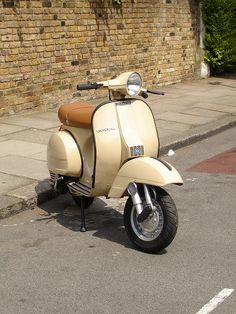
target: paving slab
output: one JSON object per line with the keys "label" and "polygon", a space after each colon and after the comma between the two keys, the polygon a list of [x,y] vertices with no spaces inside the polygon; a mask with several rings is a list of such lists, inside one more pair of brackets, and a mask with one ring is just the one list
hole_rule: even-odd
{"label": "paving slab", "polygon": [[0,161],[0,172],[20,176],[37,180],[42,180],[49,177],[49,174],[47,168],[46,163],[43,161],[38,160],[20,156],[5,156],[7,157],[2,157]]}
{"label": "paving slab", "polygon": [[213,102],[213,103],[218,104],[223,104],[233,106],[235,106],[236,98],[236,89],[234,92],[230,93],[229,94],[224,96],[225,97],[219,96],[219,97],[214,99]]}
{"label": "paving slab", "polygon": [[166,99],[165,101],[157,103],[154,102],[154,100],[151,104],[150,102],[149,105],[153,113],[157,118],[159,114],[166,112],[173,112],[183,110],[185,110],[189,107],[184,104],[180,103],[176,103],[176,99],[175,102],[169,101],[167,103]]}
{"label": "paving slab", "polygon": [[52,133],[59,131],[59,127],[54,127],[56,128],[50,128],[46,130],[49,132],[54,132]]}
{"label": "paving slab", "polygon": [[5,153],[1,153],[0,151],[0,158],[3,157],[7,156],[9,154]]}
{"label": "paving slab", "polygon": [[8,138],[6,137],[0,137],[0,142],[8,140]]}
{"label": "paving slab", "polygon": [[216,87],[216,88],[209,91],[208,96],[209,100],[211,98],[215,100],[215,101],[220,100],[226,99],[226,100],[231,102],[235,96],[235,89],[231,88],[227,88],[227,93],[226,91],[224,95],[223,96],[221,87]]}
{"label": "paving slab", "polygon": [[175,112],[166,112],[159,115],[158,116],[159,119],[168,121],[181,122],[186,124],[195,125],[206,124],[214,120],[214,118],[210,117],[198,116],[196,119],[196,116],[186,114]]}
{"label": "paving slab", "polygon": [[205,99],[212,98],[213,95],[214,99],[216,97],[220,97],[222,94],[222,92],[215,88],[216,89],[210,88],[209,89],[209,90],[202,92],[204,91],[195,91],[187,92],[185,96],[188,97],[197,97],[195,98],[200,99],[207,98]]}
{"label": "paving slab", "polygon": [[170,130],[175,131],[183,131],[181,132],[188,130],[192,127],[191,125],[177,122],[169,121],[158,119],[157,120],[157,125],[158,131],[160,127],[161,128]]}
{"label": "paving slab", "polygon": [[[173,130],[166,129],[164,128],[160,128],[159,126],[158,130],[158,134],[160,139],[168,136],[173,136]],[[182,132],[180,131],[175,131],[176,134],[180,134]]]}
{"label": "paving slab", "polygon": [[236,114],[236,106],[234,107],[229,105],[221,104],[205,103],[200,103],[202,104],[198,104],[197,107],[221,112],[232,114]]}
{"label": "paving slab", "polygon": [[47,152],[45,151],[37,154],[30,155],[30,159],[31,158],[39,160],[46,161],[47,159]]}
{"label": "paving slab", "polygon": [[13,133],[26,129],[28,127],[22,126],[12,125],[4,124],[6,120],[6,117],[5,119],[1,118],[0,121],[0,136],[2,136]]}
{"label": "paving slab", "polygon": [[3,153],[19,156],[29,156],[33,154],[39,153],[45,151],[46,151],[47,147],[46,145],[43,145],[35,143],[31,143],[23,141],[12,140],[8,140],[6,141],[0,142],[0,152]]}
{"label": "paving slab", "polygon": [[52,134],[53,133],[44,130],[34,129],[29,129],[11,134],[10,134],[6,137],[9,139],[22,141],[40,144],[47,145],[50,137]]}
{"label": "paving slab", "polygon": [[221,118],[227,115],[226,113],[222,112],[220,112],[212,110],[208,110],[204,108],[205,109],[197,108],[192,108],[194,109],[190,109],[183,112],[185,114],[193,115],[198,116],[207,117],[211,117],[216,119]]}
{"label": "paving slab", "polygon": [[0,172],[0,195],[6,194],[7,193],[18,188],[30,184],[28,183],[32,183],[33,180],[26,178],[8,174]]}
{"label": "paving slab", "polygon": [[[190,85],[187,81],[186,83],[179,83],[171,85],[169,85],[165,88],[164,86],[163,89],[166,90],[175,91],[179,93],[177,94],[186,93],[189,91],[192,91],[196,89],[196,86],[195,89],[191,83]],[[197,90],[202,90],[202,86],[198,86]],[[203,88],[205,88],[207,87],[203,85]]]}
{"label": "paving slab", "polygon": [[60,125],[60,122],[41,119],[31,118],[27,115],[28,116],[18,116],[14,117],[6,118],[2,122],[3,124],[12,125],[22,126],[26,128],[35,128],[44,130],[45,129],[56,127]]}
{"label": "paving slab", "polygon": [[58,125],[58,117],[57,112],[41,112],[39,113],[34,113],[29,115],[30,118],[37,119],[41,119],[46,120],[53,121],[57,122]]}
{"label": "paving slab", "polygon": [[156,102],[153,98],[152,101],[148,101],[148,104],[150,104],[152,109],[154,104],[154,109],[160,107],[164,105],[168,106],[168,105],[173,107],[173,111],[179,111],[179,109],[174,107],[176,105],[178,105],[184,107],[189,107],[200,102],[201,102],[202,97],[196,98],[198,97],[189,96],[181,95],[183,96],[176,98],[177,97],[170,98],[167,94],[164,96],[158,96],[162,98],[160,98],[156,99]]}
{"label": "paving slab", "polygon": [[217,88],[223,90],[221,89],[225,87],[227,88],[227,92],[233,89],[235,89],[235,79],[230,79],[224,80],[226,79],[220,80],[222,79],[217,80],[216,78],[212,80],[209,80],[208,85],[211,86],[215,86]]}

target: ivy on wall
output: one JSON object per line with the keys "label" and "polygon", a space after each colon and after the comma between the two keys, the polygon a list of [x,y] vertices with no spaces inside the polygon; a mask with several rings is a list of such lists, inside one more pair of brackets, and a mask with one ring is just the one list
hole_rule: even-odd
{"label": "ivy on wall", "polygon": [[202,0],[202,9],[203,19],[205,26],[206,30],[204,43],[206,51],[205,60],[209,63],[212,73],[217,73],[229,70],[236,70],[236,0]]}
{"label": "ivy on wall", "polygon": [[123,0],[112,0],[114,4],[116,4],[121,5]]}

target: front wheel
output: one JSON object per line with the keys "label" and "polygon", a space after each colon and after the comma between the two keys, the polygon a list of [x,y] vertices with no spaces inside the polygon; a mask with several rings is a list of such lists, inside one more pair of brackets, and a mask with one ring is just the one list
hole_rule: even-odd
{"label": "front wheel", "polygon": [[[138,217],[136,209],[132,202],[132,198],[130,196],[126,203],[124,210],[124,222],[125,228],[130,239],[137,248],[143,251],[150,253],[156,253],[161,251],[165,249],[173,240],[176,234],[178,225],[178,219],[177,210],[173,200],[168,193],[164,190],[160,188],[155,187],[156,193],[154,193],[157,195],[152,197],[152,201],[154,208],[152,212],[144,221],[140,223],[137,218]],[[145,199],[143,196],[142,200],[145,207]]]}

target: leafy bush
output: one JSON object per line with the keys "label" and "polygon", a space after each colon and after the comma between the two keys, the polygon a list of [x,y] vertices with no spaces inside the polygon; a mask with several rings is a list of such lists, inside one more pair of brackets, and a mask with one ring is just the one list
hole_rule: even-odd
{"label": "leafy bush", "polygon": [[123,0],[113,0],[114,3],[120,5],[121,5]]}
{"label": "leafy bush", "polygon": [[205,60],[210,64],[211,69],[213,73],[218,73],[227,70],[232,69],[236,70],[236,0],[202,0],[202,6],[203,20],[206,28],[205,39],[204,41],[206,50]]}

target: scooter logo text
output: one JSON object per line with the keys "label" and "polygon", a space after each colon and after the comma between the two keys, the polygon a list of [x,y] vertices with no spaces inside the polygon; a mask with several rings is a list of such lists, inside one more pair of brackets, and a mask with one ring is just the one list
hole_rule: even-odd
{"label": "scooter logo text", "polygon": [[97,130],[96,131],[97,133],[106,132],[115,131],[115,128],[111,127],[112,128],[105,128]]}

